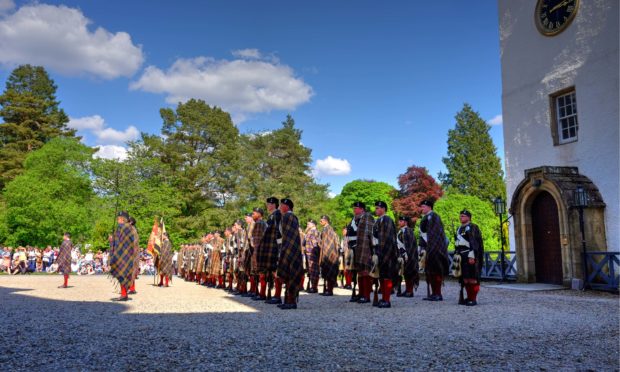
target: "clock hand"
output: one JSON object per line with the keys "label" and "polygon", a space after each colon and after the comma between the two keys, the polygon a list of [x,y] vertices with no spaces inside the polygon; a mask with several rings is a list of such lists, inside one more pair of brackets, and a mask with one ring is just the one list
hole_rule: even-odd
{"label": "clock hand", "polygon": [[553,13],[556,10],[567,4],[571,0],[565,0],[553,7],[549,12],[549,13]]}

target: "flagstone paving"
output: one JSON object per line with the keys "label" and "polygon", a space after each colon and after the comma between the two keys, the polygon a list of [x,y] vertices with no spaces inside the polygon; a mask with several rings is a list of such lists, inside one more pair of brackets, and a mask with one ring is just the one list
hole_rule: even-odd
{"label": "flagstone paving", "polygon": [[110,302],[117,295],[112,282],[103,276],[71,277],[69,289],[57,289],[62,280],[57,276],[2,276],[0,280],[0,311],[4,325],[0,335],[0,365],[6,370],[206,370],[210,371],[231,370],[499,370],[619,370],[619,311],[618,295],[566,290],[527,292],[483,286],[477,307],[456,306],[458,284],[449,281],[444,289],[446,301],[433,303],[421,300],[427,289],[423,284],[413,299],[393,298],[391,309],[380,309],[348,302],[350,291],[338,289],[334,297],[302,294],[298,310],[283,311],[273,306],[230,295],[220,290],[204,288],[175,278],[170,289],[153,286],[153,277],[142,276],[137,283],[138,294],[126,303]]}

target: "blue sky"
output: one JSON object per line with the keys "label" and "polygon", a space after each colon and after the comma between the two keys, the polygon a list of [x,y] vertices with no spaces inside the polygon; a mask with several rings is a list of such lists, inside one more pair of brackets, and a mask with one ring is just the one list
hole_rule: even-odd
{"label": "blue sky", "polygon": [[454,126],[454,116],[467,101],[487,120],[494,119],[491,134],[501,157],[503,153],[501,118],[501,83],[497,7],[495,0],[426,2],[328,1],[299,2],[283,1],[67,1],[27,2],[0,0],[0,82],[2,86],[11,69],[20,63],[43,64],[57,83],[60,103],[87,144],[104,146],[106,154],[122,154],[123,141],[134,138],[139,131],[157,133],[162,125],[158,110],[190,97],[202,98],[231,112],[241,132],[267,130],[279,127],[288,112],[292,114],[303,134],[302,142],[313,150],[313,161],[318,181],[331,184],[331,192],[338,193],[344,184],[355,179],[373,179],[397,185],[396,177],[411,165],[427,166],[432,176],[445,169],[441,160],[446,154],[447,131]]}

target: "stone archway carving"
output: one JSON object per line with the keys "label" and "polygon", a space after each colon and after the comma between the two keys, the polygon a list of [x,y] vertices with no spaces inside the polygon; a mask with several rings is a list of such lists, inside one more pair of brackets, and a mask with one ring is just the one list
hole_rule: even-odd
{"label": "stone archway carving", "polygon": [[586,229],[586,240],[590,241],[589,250],[607,250],[606,244],[604,222],[604,212],[605,204],[598,189],[589,178],[579,173],[577,167],[561,167],[544,166],[526,170],[524,179],[516,188],[511,201],[510,211],[514,219],[514,230],[518,267],[518,281],[531,282],[536,281],[531,210],[532,203],[538,194],[544,191],[550,193],[557,205],[561,242],[561,248],[563,279],[564,285],[569,286],[572,278],[582,278],[582,252],[578,213],[573,202],[573,193],[578,186],[582,186],[586,189],[590,201],[589,205],[584,212],[587,220]]}

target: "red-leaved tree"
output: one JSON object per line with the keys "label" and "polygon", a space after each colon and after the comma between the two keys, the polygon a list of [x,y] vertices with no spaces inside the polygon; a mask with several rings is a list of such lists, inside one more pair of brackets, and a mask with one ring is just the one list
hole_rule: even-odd
{"label": "red-leaved tree", "polygon": [[405,215],[411,217],[414,222],[422,215],[419,205],[423,200],[428,199],[438,200],[443,195],[443,191],[441,187],[432,176],[428,174],[428,170],[424,167],[410,166],[404,174],[399,175],[398,180],[400,188],[398,197],[393,202],[394,210],[401,215]]}

